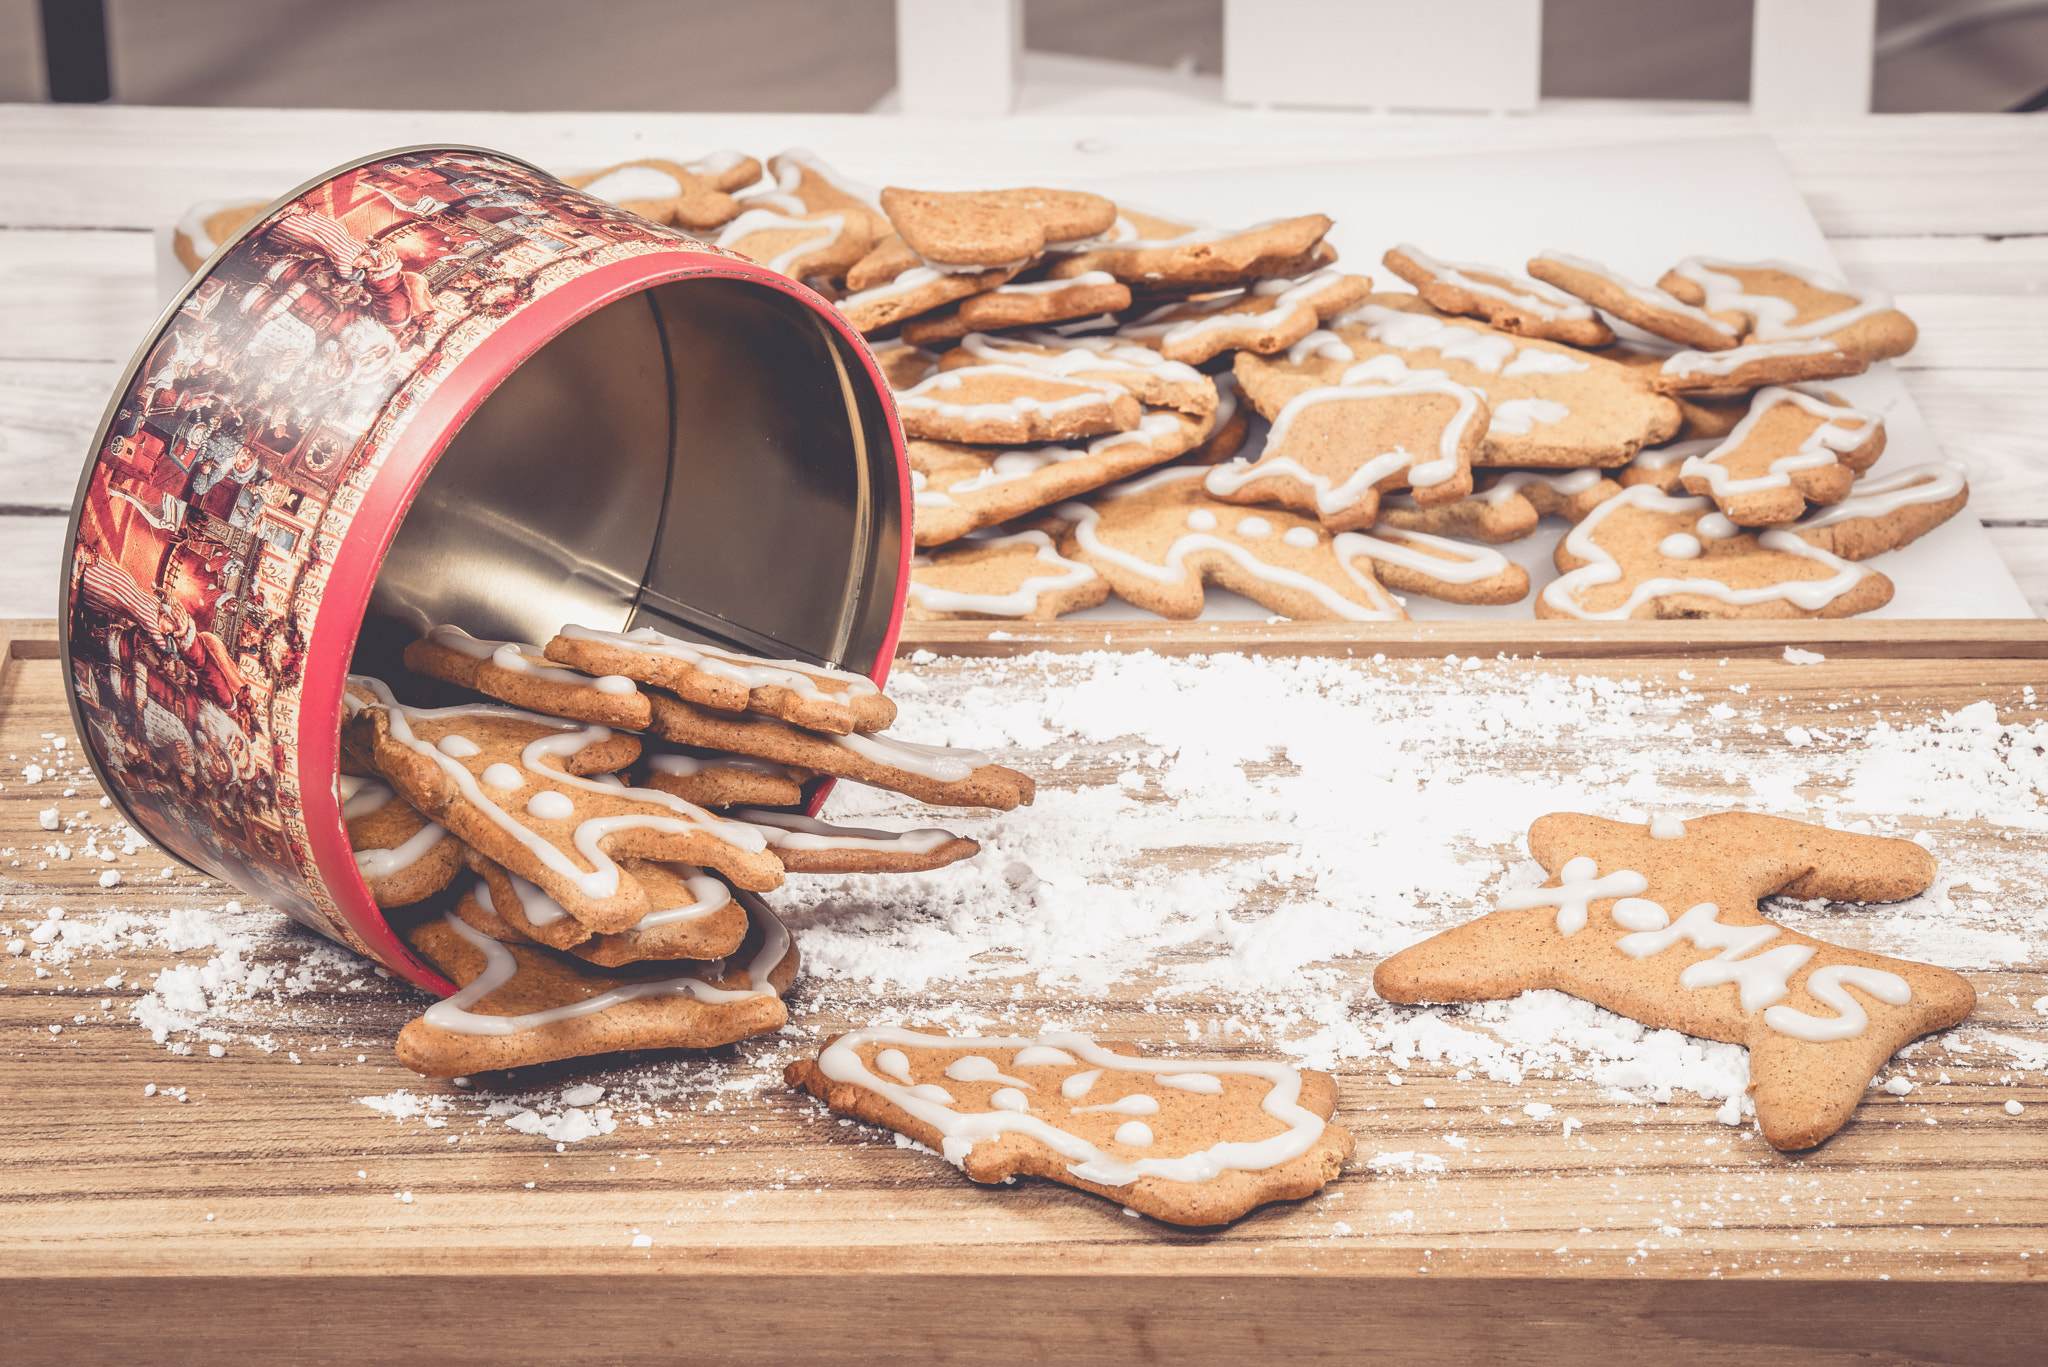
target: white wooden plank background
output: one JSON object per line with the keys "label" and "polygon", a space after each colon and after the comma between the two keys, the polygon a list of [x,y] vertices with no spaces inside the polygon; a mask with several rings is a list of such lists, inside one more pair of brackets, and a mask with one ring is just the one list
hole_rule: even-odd
{"label": "white wooden plank background", "polygon": [[[1892,290],[1921,326],[1921,345],[1901,363],[1907,383],[1948,453],[1971,468],[1977,512],[2035,607],[2048,615],[2048,217],[2048,122],[2027,116],[1929,115],[1872,117],[1838,124],[1773,127],[1739,116],[1474,118],[1231,112],[1202,117],[1054,116],[980,120],[826,115],[523,114],[217,110],[0,105],[0,617],[50,614],[63,522],[80,464],[112,382],[157,313],[152,232],[199,199],[274,195],[342,161],[395,146],[433,142],[496,146],[555,170],[588,167],[634,156],[692,154],[732,145],[763,156],[787,146],[812,146],[853,177],[937,188],[1072,181],[1146,172],[1556,147],[1763,132],[1773,137],[1851,278]],[[1702,194],[1740,194],[1740,187],[1702,185]]]}

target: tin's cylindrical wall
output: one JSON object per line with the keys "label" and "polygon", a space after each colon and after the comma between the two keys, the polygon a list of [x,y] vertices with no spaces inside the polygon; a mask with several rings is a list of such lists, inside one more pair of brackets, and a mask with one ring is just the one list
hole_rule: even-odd
{"label": "tin's cylindrical wall", "polygon": [[107,791],[137,826],[173,853],[429,987],[448,989],[397,940],[354,870],[335,791],[340,693],[350,669],[392,669],[405,641],[444,620],[485,635],[542,640],[565,620],[603,627],[644,626],[883,675],[894,642],[908,570],[908,479],[886,387],[863,343],[822,299],[789,279],[589,197],[516,160],[477,149],[390,152],[325,176],[272,207],[211,259],[145,345],[116,390],[76,498],[61,620],[75,723]]}

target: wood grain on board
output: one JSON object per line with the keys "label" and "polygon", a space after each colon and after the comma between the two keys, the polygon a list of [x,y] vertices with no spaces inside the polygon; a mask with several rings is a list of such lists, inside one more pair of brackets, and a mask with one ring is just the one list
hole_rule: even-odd
{"label": "wood grain on board", "polygon": [[[1026,1018],[1075,1010],[1070,991],[1005,977],[908,993],[839,981],[799,985],[790,1003],[803,1038],[529,1069],[514,1092],[627,1069],[675,1080],[678,1098],[651,1128],[632,1124],[563,1148],[497,1126],[396,1124],[359,1097],[456,1094],[397,1065],[391,1038],[427,999],[369,969],[279,1003],[267,1052],[237,1030],[220,1057],[169,1054],[127,1015],[159,971],[199,956],[119,948],[37,979],[26,957],[0,956],[0,1282],[12,1358],[178,1361],[357,1359],[392,1340],[437,1363],[502,1362],[530,1351],[534,1308],[548,1307],[547,1360],[733,1362],[1396,1360],[1749,1362],[1768,1349],[1796,1350],[1799,1364],[2011,1362],[2037,1351],[2048,1300],[2048,1085],[1936,1036],[1913,1059],[1947,1083],[1903,1098],[1876,1093],[1822,1149],[1781,1156],[1688,1093],[1663,1106],[1618,1103],[1591,1081],[1543,1080],[1540,1095],[1582,1122],[1576,1132],[1520,1116],[1533,1091],[1413,1059],[1401,1087],[1385,1085],[1385,1060],[1340,1071],[1340,1117],[1361,1139],[1347,1175],[1308,1202],[1266,1208],[1225,1230],[1176,1230],[1044,1182],[981,1190],[938,1159],[822,1115],[771,1080],[782,1059],[851,1024],[922,1006]],[[1493,666],[1532,680],[1549,673],[1661,681],[1682,662],[1702,699],[1767,704],[1772,725],[1840,726],[1865,714],[1924,720],[1989,697],[2004,716],[2041,718],[2039,641],[2006,624],[1949,638],[1976,659],[1860,652],[1842,636],[1826,663],[1795,668],[1757,654],[1815,638],[1759,623],[1749,648],[1719,630],[1695,653],[1520,661]],[[38,858],[41,807],[113,824],[76,771],[28,785],[21,764],[71,736],[49,622],[0,630],[0,920],[161,913],[236,897],[148,850],[120,860],[121,886],[100,889],[91,861]],[[1238,1004],[1161,982],[1125,986],[1087,1007],[1093,1031],[1227,1055],[1250,1046],[1230,1025]],[[1983,999],[1972,1024],[2037,1038],[2048,961],[1968,974]],[[930,690],[967,686],[987,672],[974,643],[924,633],[918,670]],[[1303,626],[1222,625],[1234,649],[1337,655],[1335,635]],[[1125,763],[1113,744],[1075,746],[1063,768],[1035,767],[1047,789],[1112,782]],[[293,962],[318,941],[254,905],[233,920],[255,932],[257,962]],[[1982,823],[1941,822],[1944,840],[2014,852]],[[1236,849],[1154,851],[1191,873],[1242,856]],[[1454,1130],[1473,1140],[1443,1171],[1412,1161]],[[1502,748],[1502,771],[1539,777],[1554,752]],[[767,1085],[691,1091],[706,1076],[771,1076]],[[1351,664],[1400,685],[1418,661]],[[1731,763],[1766,742],[1731,728]],[[1480,650],[1417,639],[1418,654]]]}

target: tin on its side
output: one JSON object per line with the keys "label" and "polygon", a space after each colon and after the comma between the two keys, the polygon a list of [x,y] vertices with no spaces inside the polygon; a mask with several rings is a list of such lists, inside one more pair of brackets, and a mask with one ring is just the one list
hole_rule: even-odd
{"label": "tin on its side", "polygon": [[106,790],[140,829],[179,856],[431,988],[448,986],[406,951],[366,893],[340,823],[336,729],[347,672],[395,673],[403,645],[441,621],[484,635],[541,641],[566,621],[610,629],[645,627],[883,676],[908,580],[907,475],[887,390],[863,342],[824,300],[785,277],[595,200],[500,153],[442,148],[386,153],[326,175],[269,208],[208,262],[142,348],[112,399],[75,505],[61,619],[75,721]]}

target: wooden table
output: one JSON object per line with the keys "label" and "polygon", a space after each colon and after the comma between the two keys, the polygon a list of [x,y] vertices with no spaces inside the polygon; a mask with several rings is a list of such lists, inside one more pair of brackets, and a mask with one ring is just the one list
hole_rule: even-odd
{"label": "wooden table", "polygon": [[[1931,1088],[1872,1098],[1823,1149],[1781,1156],[1689,1095],[1647,1108],[1582,1079],[1509,1087],[1416,1058],[1393,1087],[1384,1058],[1340,1068],[1341,1116],[1361,1144],[1348,1174],[1309,1202],[1265,1209],[1222,1231],[1175,1230],[1046,1183],[983,1192],[933,1157],[899,1151],[886,1133],[832,1121],[776,1082],[781,1061],[854,1023],[959,1009],[1021,1022],[1076,1019],[1100,1033],[1228,1054],[1268,1046],[1221,994],[1127,982],[1099,1001],[1014,978],[873,993],[845,978],[813,980],[791,1000],[798,1035],[718,1051],[526,1070],[513,1091],[551,1090],[588,1078],[674,1088],[650,1119],[563,1147],[477,1122],[478,1100],[398,1067],[391,1038],[423,1000],[256,908],[222,920],[251,937],[244,958],[318,981],[220,1034],[224,1057],[167,1054],[127,1014],[159,970],[208,958],[120,942],[51,967],[0,955],[0,1291],[17,1360],[341,1360],[398,1338],[432,1361],[775,1362],[988,1361],[1562,1361],[1596,1351],[1614,1361],[1734,1362],[1777,1347],[1810,1364],[2028,1361],[2048,1312],[2048,1071],[1937,1036],[1909,1061]],[[1491,662],[1511,686],[1588,673],[1664,690],[1686,669],[1692,710],[1765,703],[1772,726],[1924,719],[1989,698],[2009,722],[2041,722],[2048,627],[2008,622],[1938,632],[1850,620],[1769,630],[1670,622],[1645,635],[1546,622],[1545,659]],[[12,626],[0,687],[0,918],[13,936],[56,909],[91,928],[231,897],[149,851],[118,860],[122,884],[103,891],[91,859],[46,859],[36,816],[47,803],[105,830],[91,781],[67,769],[24,784],[22,762],[61,763],[68,727],[49,622]],[[1057,662],[1012,683],[989,654],[1100,649],[1103,627],[1056,624],[993,641],[955,626],[917,634],[901,667],[929,688],[1057,686]],[[1408,689],[1499,643],[1473,624],[1399,624],[1342,666]],[[1342,657],[1359,643],[1323,627],[1113,625],[1128,646]],[[2048,962],[1968,973],[1982,999],[1971,1026],[2048,1048]],[[1943,839],[2000,864],[2006,894],[2039,908],[2041,852],[1984,823],[1938,822]],[[1049,791],[1117,782],[1129,740],[1077,746],[1060,770],[1021,754]],[[1141,854],[1196,875],[1261,851],[1181,846]],[[402,1090],[447,1108],[392,1123],[360,1104]],[[1537,783],[1556,749],[1508,747],[1500,768]],[[1518,1118],[1534,1096],[1579,1120],[1577,1132]],[[1795,669],[1778,657],[1793,640],[1828,653],[1828,663]],[[1729,727],[1730,756],[1775,744]]]}
{"label": "wooden table", "polygon": [[[1758,1348],[1797,1348],[1800,1362],[2014,1362],[2036,1352],[2048,1305],[2048,1151],[2032,1121],[2048,1110],[2038,1072],[2009,1087],[1984,1060],[1933,1046],[1917,1061],[1951,1075],[1938,1094],[1876,1101],[1824,1150],[1799,1159],[1725,1145],[1707,1107],[1620,1107],[1584,1084],[1562,1084],[1601,1166],[1526,1128],[1494,1128],[1472,1161],[1444,1175],[1373,1158],[1420,1150],[1445,1118],[1477,1128],[1500,1089],[1430,1075],[1431,1099],[1347,1073],[1343,1106],[1362,1129],[1357,1170],[1304,1206],[1262,1212],[1221,1233],[1175,1231],[1039,1184],[992,1194],[860,1127],[837,1127],[771,1084],[718,1096],[689,1090],[695,1062],[655,1057],[640,1065],[679,1082],[670,1116],[554,1150],[526,1134],[378,1118],[357,1097],[448,1094],[397,1067],[389,1043],[418,997],[339,962],[280,1006],[271,1053],[230,1038],[221,1057],[167,1055],[126,1013],[159,969],[206,959],[156,946],[120,945],[39,979],[27,957],[0,956],[0,1292],[13,1359],[318,1360],[382,1353],[396,1336],[436,1360],[704,1361],[1227,1358],[1345,1361],[1428,1354],[1448,1360],[1753,1360]],[[854,175],[939,186],[1074,179],[1284,159],[1309,162],[1759,131],[1748,119],[1395,119],[1342,115],[903,121],[851,117],[443,115],[16,107],[0,111],[0,613],[46,614],[71,487],[110,385],[157,311],[152,231],[197,198],[268,194],[366,150],[423,142],[480,142],[562,168],[675,151],[810,145]],[[1893,290],[1923,327],[1905,376],[1940,439],[1972,469],[1974,504],[2035,604],[2048,606],[2048,317],[2031,297],[2048,286],[2048,125],[2026,118],[1923,116],[1771,130],[1852,277]],[[1778,677],[1786,718],[1818,718],[1848,688],[1885,695],[1913,717],[1991,697],[2005,716],[2041,716],[2020,690],[2048,675],[2040,627],[1844,623],[1759,634],[1672,623],[1629,634],[1538,623],[1547,660],[1499,667],[1659,679],[1683,662],[1708,707],[1794,642],[1826,650],[1830,663]],[[104,825],[89,777],[24,784],[20,765],[70,737],[47,622],[0,632],[0,848],[39,846],[45,806]],[[53,909],[100,928],[122,907],[155,916],[233,896],[145,852],[122,858],[123,884],[103,891],[86,860],[0,860],[0,920],[19,927]],[[1117,646],[1343,655],[1356,645],[1341,630],[1114,626]],[[941,688],[977,654],[1094,648],[1110,629],[1054,626],[1011,634],[933,628],[905,644],[940,657],[917,668]],[[806,1032],[936,1003],[986,1010],[1007,986],[871,998],[837,981],[797,1001]],[[2048,977],[2038,961],[1971,977],[1985,998],[1978,1022],[2038,1040]],[[1377,634],[1375,650],[1420,659],[1529,649],[1498,626],[1414,625]],[[242,915],[256,961],[304,966],[319,946],[253,906]],[[1666,1196],[1695,1208],[1731,1180],[1764,1198],[1667,1236]],[[1120,997],[1092,1017],[1104,1032],[1158,1039],[1158,1016]],[[725,1051],[714,1076],[765,1078],[784,1052],[773,1042]],[[1049,780],[1070,787],[1113,779],[1112,758],[1095,746]],[[1224,1010],[1193,996],[1151,1004],[1200,1025]],[[1071,1003],[1030,987],[1005,1006],[1026,1017]],[[577,1079],[568,1065],[526,1078],[534,1089]],[[2015,1096],[2031,1108],[2021,1129],[1998,1109]],[[1900,1199],[1971,1214],[1906,1215]]]}

